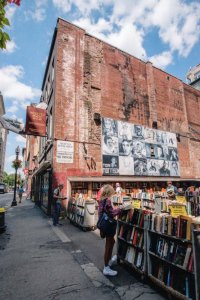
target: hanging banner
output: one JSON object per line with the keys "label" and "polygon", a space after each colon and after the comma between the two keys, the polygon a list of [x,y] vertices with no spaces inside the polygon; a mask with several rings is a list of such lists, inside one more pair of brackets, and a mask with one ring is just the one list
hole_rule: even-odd
{"label": "hanging banner", "polygon": [[25,134],[37,136],[46,136],[46,110],[34,107],[35,106],[28,106],[27,109],[26,117],[26,121]]}
{"label": "hanging banner", "polygon": [[74,142],[64,141],[57,141],[57,145],[56,162],[59,163],[73,163],[74,147]]}

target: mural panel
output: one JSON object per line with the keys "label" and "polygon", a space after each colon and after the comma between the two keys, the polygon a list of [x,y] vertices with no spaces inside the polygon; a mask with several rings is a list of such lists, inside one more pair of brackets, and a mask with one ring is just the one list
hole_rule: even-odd
{"label": "mural panel", "polygon": [[102,118],[102,141],[103,175],[126,175],[149,176],[180,176],[179,167],[176,135],[170,132],[166,132],[149,128],[139,125],[131,124],[126,122],[118,121],[108,118]]}

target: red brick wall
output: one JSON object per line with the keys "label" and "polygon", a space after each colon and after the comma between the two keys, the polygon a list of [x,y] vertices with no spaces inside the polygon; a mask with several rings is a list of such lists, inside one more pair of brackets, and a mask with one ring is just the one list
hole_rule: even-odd
{"label": "red brick wall", "polygon": [[101,126],[94,124],[93,113],[100,113],[102,117],[109,117],[114,119],[127,121],[132,123],[145,125],[151,127],[153,121],[158,121],[158,129],[175,132],[181,134],[181,141],[178,145],[180,163],[181,177],[188,178],[200,177],[200,170],[195,166],[193,159],[200,156],[200,144],[196,139],[195,142],[189,140],[189,124],[193,123],[200,132],[200,92],[194,93],[194,89],[189,88],[178,79],[154,67],[150,62],[146,63],[119,50],[97,39],[86,34],[84,30],[62,20],[59,20],[56,44],[57,49],[55,102],[56,100],[54,134],[57,139],[65,139],[75,141],[74,164],[59,164],[55,162],[56,148],[54,150],[54,161],[53,166],[55,174],[60,173],[63,180],[69,176],[102,176],[101,153]]}

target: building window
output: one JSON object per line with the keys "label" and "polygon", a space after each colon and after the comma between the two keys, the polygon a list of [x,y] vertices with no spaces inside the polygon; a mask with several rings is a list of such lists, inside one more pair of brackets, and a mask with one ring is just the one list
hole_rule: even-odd
{"label": "building window", "polygon": [[45,102],[47,102],[48,96],[47,87],[46,85],[45,94]]}
{"label": "building window", "polygon": [[54,74],[55,76],[54,71],[54,61],[53,59],[52,65],[51,78],[52,83],[54,80]]}
{"label": "building window", "polygon": [[51,108],[48,119],[48,138],[52,138],[53,129],[52,114],[52,108]]}
{"label": "building window", "polygon": [[50,76],[49,74],[47,85],[47,94],[49,97],[50,91]]}

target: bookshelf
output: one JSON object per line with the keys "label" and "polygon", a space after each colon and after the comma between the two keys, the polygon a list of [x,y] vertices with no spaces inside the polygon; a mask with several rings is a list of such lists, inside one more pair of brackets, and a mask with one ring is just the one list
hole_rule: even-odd
{"label": "bookshelf", "polygon": [[186,191],[187,206],[188,208],[189,213],[196,216],[200,216],[200,192],[198,191]]}
{"label": "bookshelf", "polygon": [[78,226],[84,230],[91,229],[91,230],[95,230],[96,226],[95,215],[95,202],[94,200],[90,200],[78,199],[73,198],[69,201],[68,205],[67,216],[71,223],[72,223],[77,226]]}
{"label": "bookshelf", "polygon": [[140,209],[136,209],[132,210],[123,212],[122,216],[118,219],[117,240],[117,252],[118,260],[128,265],[135,271],[143,277],[146,271],[146,257],[145,253],[146,247],[146,236],[145,231],[147,226],[146,221],[145,214],[148,212]]}
{"label": "bookshelf", "polygon": [[[164,285],[169,288],[168,292],[175,296],[180,298],[195,299],[195,288],[194,279],[193,260],[192,245],[191,241],[184,240],[172,237],[168,235],[163,236],[163,235],[154,231],[148,230],[147,239],[147,247],[148,275],[153,281],[157,281],[160,285]],[[180,278],[177,280],[177,276]]]}
{"label": "bookshelf", "polygon": [[200,299],[200,230],[195,230],[197,229],[193,230],[192,239],[193,246],[194,258],[194,267],[195,279],[196,295],[196,299]]}
{"label": "bookshelf", "polygon": [[88,193],[88,182],[72,182],[71,185],[71,196],[74,197],[78,194],[86,195],[87,197]]}
{"label": "bookshelf", "polygon": [[132,182],[126,182],[124,185],[124,189],[126,194],[130,196],[133,192],[136,187],[136,183]]}
{"label": "bookshelf", "polygon": [[[118,260],[130,266],[132,270],[149,279],[155,284],[165,290],[171,299],[199,299],[200,289],[200,227],[198,218],[194,218],[189,216],[183,216],[173,217],[166,213],[154,213],[149,210],[135,208],[124,212],[118,220],[117,241],[117,252]],[[193,230],[196,226],[197,229]]]}

